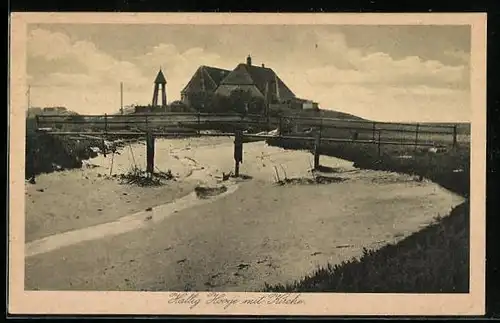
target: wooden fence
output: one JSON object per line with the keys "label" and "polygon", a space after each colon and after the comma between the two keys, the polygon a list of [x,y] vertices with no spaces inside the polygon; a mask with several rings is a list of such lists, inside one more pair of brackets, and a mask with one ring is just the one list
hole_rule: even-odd
{"label": "wooden fence", "polygon": [[304,137],[313,137],[314,132],[319,131],[323,138],[349,139],[360,142],[367,141],[385,141],[396,142],[402,145],[457,144],[458,134],[456,125],[445,125],[409,123],[397,123],[312,117],[294,116],[278,116],[244,115],[225,113],[194,113],[173,112],[169,113],[155,113],[124,115],[91,115],[79,116],[41,115],[36,117],[37,128],[50,128],[55,132],[84,131],[99,134],[110,134],[114,132],[124,135],[133,135],[139,132],[155,131],[166,136],[176,134],[198,134],[203,130],[223,129],[232,134],[235,129],[246,130],[267,130],[278,129],[280,135],[288,135]]}
{"label": "wooden fence", "polygon": [[[171,112],[167,113],[153,113],[122,115],[79,115],[73,116],[51,115],[40,115],[36,117],[36,130],[56,135],[70,135],[103,140],[110,137],[145,137],[147,142],[148,170],[154,170],[154,151],[154,139],[159,137],[196,136],[235,136],[235,172],[238,173],[243,151],[243,142],[251,140],[264,140],[270,138],[314,142],[314,168],[319,167],[319,146],[325,142],[376,144],[380,154],[381,145],[396,145],[417,147],[422,146],[431,147],[456,146],[458,141],[457,125],[446,125],[407,123],[397,123],[297,116],[278,116],[246,115],[222,113],[195,113]],[[273,134],[263,131],[259,133],[247,133],[243,131],[253,127],[260,129],[277,129],[277,133]],[[203,133],[202,129],[216,129],[222,126],[228,126],[229,131],[221,131],[214,133]]]}

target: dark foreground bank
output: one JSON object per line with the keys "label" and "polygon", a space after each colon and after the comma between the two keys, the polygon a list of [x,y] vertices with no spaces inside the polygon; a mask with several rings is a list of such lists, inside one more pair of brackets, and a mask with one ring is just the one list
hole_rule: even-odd
{"label": "dark foreground bank", "polygon": [[[302,292],[397,293],[469,293],[469,224],[470,216],[468,199],[464,203],[454,208],[450,214],[442,218],[437,219],[436,223],[414,234],[395,244],[391,244],[376,250],[365,250],[362,257],[335,265],[329,265],[318,269],[301,280],[287,285],[266,286],[264,290],[268,292]],[[384,147],[379,154],[376,146],[356,144],[330,144],[321,147],[321,154],[353,161],[356,167],[368,169],[391,171],[415,175],[431,180],[453,192],[468,198],[470,169],[469,165],[470,151],[468,146],[457,147],[443,152],[431,152],[421,149],[394,147]],[[306,142],[276,139],[268,140],[270,145],[291,149],[311,149],[310,145]]]}
{"label": "dark foreground bank", "polygon": [[76,168],[82,167],[82,161],[98,155],[90,148],[99,144],[88,140],[78,142],[64,137],[58,137],[36,132],[28,132],[26,136],[25,165],[25,178],[29,179],[42,173],[48,173],[60,170]]}

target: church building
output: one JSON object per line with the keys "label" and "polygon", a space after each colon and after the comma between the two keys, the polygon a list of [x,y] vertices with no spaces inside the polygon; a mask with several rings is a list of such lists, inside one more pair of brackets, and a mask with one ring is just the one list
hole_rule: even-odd
{"label": "church building", "polygon": [[292,91],[277,74],[274,70],[264,65],[253,65],[251,56],[247,56],[246,63],[240,63],[231,71],[209,66],[200,66],[196,71],[194,75],[181,92],[181,101],[187,105],[194,105],[199,101],[203,107],[203,102],[210,102],[214,96],[224,97],[228,97],[235,91],[243,91],[247,93],[254,99],[263,101],[269,106],[275,106],[293,109],[302,109],[307,106],[312,106],[317,109],[317,104],[309,100],[304,100],[296,97]]}

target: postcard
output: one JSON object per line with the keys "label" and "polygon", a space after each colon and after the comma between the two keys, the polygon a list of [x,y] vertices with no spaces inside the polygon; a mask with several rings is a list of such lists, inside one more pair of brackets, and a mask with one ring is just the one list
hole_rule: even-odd
{"label": "postcard", "polygon": [[485,302],[486,13],[379,14],[371,13],[264,14],[250,13],[12,13],[10,23],[9,144],[9,310],[10,314],[335,315],[484,315]]}

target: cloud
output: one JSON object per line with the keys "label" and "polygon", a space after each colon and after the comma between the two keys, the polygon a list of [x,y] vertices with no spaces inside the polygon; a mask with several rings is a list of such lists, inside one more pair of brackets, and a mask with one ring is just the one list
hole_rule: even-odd
{"label": "cloud", "polygon": [[[127,104],[146,104],[150,101],[152,93],[152,84],[158,70],[161,66],[167,78],[168,101],[178,99],[181,90],[189,80],[199,65],[212,65],[219,66],[223,63],[219,55],[198,47],[191,48],[181,52],[173,44],[159,44],[150,51],[142,55],[125,60],[119,60],[101,50],[92,42],[80,40],[75,41],[63,33],[51,32],[41,29],[35,29],[30,32],[28,43],[28,61],[33,63],[35,57],[37,64],[45,62],[58,63],[51,65],[60,67],[54,69],[49,73],[38,73],[29,74],[30,81],[34,89],[34,104],[45,105],[59,105],[66,104],[69,108],[80,112],[93,111],[109,112],[115,111],[119,105],[119,97],[117,93],[120,81],[124,84],[124,98]],[[77,64],[83,67],[83,72],[69,73],[63,64]],[[28,63],[28,72],[30,68]]]}
{"label": "cloud", "polygon": [[136,65],[139,65],[146,69],[153,69],[156,71],[160,66],[170,74],[174,74],[185,73],[187,69],[194,71],[199,65],[219,65],[221,63],[221,58],[218,54],[206,51],[205,49],[197,47],[191,48],[182,52],[177,49],[177,47],[171,44],[163,44],[163,43],[156,46],[149,52],[134,58],[133,61]]}
{"label": "cloud", "polygon": [[68,86],[76,86],[84,84],[88,86],[93,85],[101,87],[104,86],[116,86],[120,81],[140,84],[146,81],[140,70],[133,63],[126,61],[118,60],[98,49],[92,42],[86,41],[72,41],[66,34],[50,32],[42,29],[36,29],[29,32],[28,43],[28,55],[37,58],[42,58],[48,61],[54,61],[69,62],[83,66],[86,74],[61,73],[57,71],[48,75],[39,75],[35,76],[36,80],[46,86],[52,85],[61,86],[65,84]]}
{"label": "cloud", "polygon": [[62,33],[55,32],[55,33],[40,29],[31,30],[28,36],[28,54],[35,57],[42,57],[48,60],[54,60],[62,58],[69,55],[71,50],[71,42],[70,38],[66,35]]}
{"label": "cloud", "polygon": [[[468,62],[464,60],[459,65],[448,65],[436,60],[424,60],[416,56],[410,56],[399,59],[393,58],[390,54],[381,52],[370,53],[358,48],[349,47],[344,35],[340,33],[330,33],[319,30],[314,33],[308,33],[307,38],[303,35],[298,37],[304,40],[303,45],[308,50],[287,53],[281,69],[286,70],[286,66],[296,66],[298,61],[305,70],[305,76],[312,82],[319,84],[327,84],[331,85],[338,84],[389,84],[394,86],[417,85],[430,85],[438,87],[467,88],[469,83]],[[453,52],[455,56],[463,58],[468,56],[463,52]]]}
{"label": "cloud", "polygon": [[90,87],[94,85],[95,80],[96,79],[86,74],[75,74],[55,72],[50,74],[46,79],[46,84],[50,86],[59,87],[64,87],[68,86],[77,87]]}
{"label": "cloud", "polygon": [[370,119],[382,121],[443,121],[469,121],[471,113],[470,106],[470,95],[469,91],[458,89],[448,89],[419,85],[413,86],[397,87],[385,85],[368,86],[360,84],[339,84],[331,87],[319,86],[304,82],[300,88],[300,97],[312,97],[319,103],[322,108],[340,111],[353,114]]}
{"label": "cloud", "polygon": [[[281,53],[272,45],[262,46],[256,56],[263,59],[298,96],[318,101],[322,107],[357,114],[368,118],[405,121],[426,119],[445,120],[451,119],[468,120],[470,115],[469,100],[469,55],[462,51],[449,50],[445,53],[454,63],[432,60],[424,60],[417,56],[394,58],[390,53],[372,52],[350,46],[342,33],[333,33],[319,29],[297,32],[295,42],[287,40],[285,48]],[[240,62],[234,58],[232,52],[223,52],[224,48],[216,52],[206,47],[195,47],[187,48],[168,43],[159,43],[143,54],[125,59],[116,58],[88,40],[75,40],[64,34],[40,29],[30,31],[28,46],[28,61],[48,66],[44,72],[35,73],[35,68],[28,67],[32,83],[39,87],[34,89],[34,105],[65,105],[69,108],[84,113],[102,113],[116,111],[119,106],[119,83],[124,82],[124,104],[147,104],[151,99],[153,81],[160,66],[167,77],[168,101],[179,99],[180,93],[200,64],[232,69]],[[235,37],[230,45],[234,47],[237,41],[245,41],[240,37]],[[79,65],[78,69],[67,68],[67,64]]]}
{"label": "cloud", "polygon": [[278,63],[275,69],[281,77],[298,96],[317,100],[323,108],[357,114],[364,117],[380,120],[408,121],[417,120],[466,121],[470,120],[469,67],[468,54],[462,51],[451,51],[447,54],[459,59],[453,65],[435,60],[424,60],[417,56],[409,56],[396,59],[388,53],[378,52],[368,52],[348,46],[345,37],[339,33],[327,33],[319,30],[313,33],[309,32],[305,35],[299,35],[306,50],[286,55],[282,63]]}
{"label": "cloud", "polygon": [[149,52],[134,58],[133,62],[149,73],[151,83],[160,67],[161,67],[167,79],[167,87],[170,100],[178,99],[182,89],[189,81],[192,76],[200,65],[215,66],[220,67],[233,68],[232,64],[228,65],[222,59],[220,55],[209,51],[203,48],[197,47],[190,48],[184,51],[179,51],[177,47],[171,44],[162,44],[156,46]]}
{"label": "cloud", "polygon": [[436,87],[467,87],[466,70],[465,66],[446,66],[439,62],[435,61],[429,61],[423,62],[416,58],[410,57],[397,61],[384,57],[387,54],[380,54],[380,57],[365,57],[360,64],[351,69],[345,69],[332,65],[323,66],[309,69],[305,71],[305,76],[311,82],[328,85],[345,84],[384,84],[396,86],[419,85],[432,85]]}
{"label": "cloud", "polygon": [[447,50],[446,52],[445,50],[445,55],[449,57],[457,60],[461,63],[465,64],[469,64],[470,60],[470,53],[468,53],[462,50]]}

